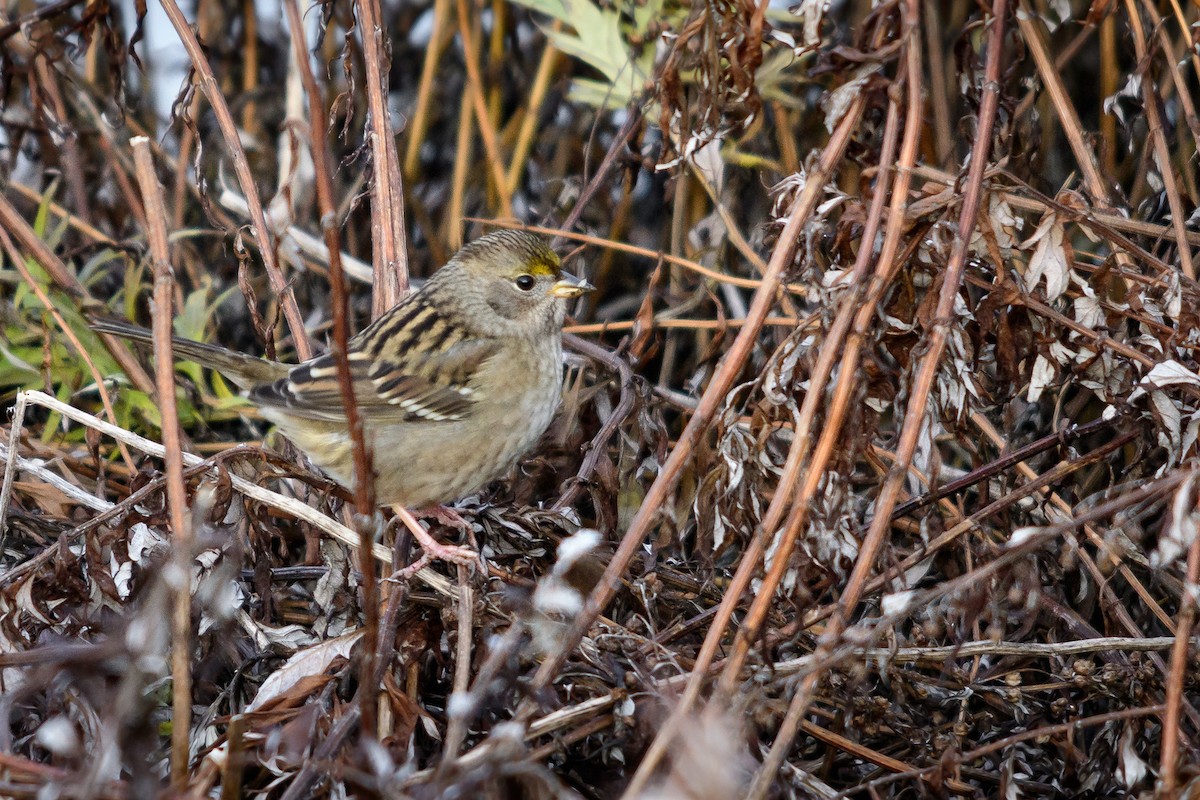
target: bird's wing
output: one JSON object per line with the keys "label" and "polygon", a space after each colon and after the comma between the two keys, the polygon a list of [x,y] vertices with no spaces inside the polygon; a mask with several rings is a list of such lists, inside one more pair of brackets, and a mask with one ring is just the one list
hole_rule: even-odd
{"label": "bird's wing", "polygon": [[[500,345],[494,340],[469,337],[463,330],[427,306],[408,310],[402,305],[380,319],[349,343],[348,365],[358,407],[368,419],[379,421],[452,421],[462,419],[471,405],[479,399],[471,381],[480,367],[498,351]],[[334,356],[327,354],[294,367],[287,377],[251,390],[250,399],[260,405],[279,408],[299,417],[334,421],[346,419]]]}
{"label": "bird's wing", "polygon": [[[242,388],[277,380],[288,373],[292,366],[278,362],[252,357],[220,346],[172,336],[174,355],[179,359],[191,360],[218,371]],[[152,346],[154,338],[150,330],[133,325],[123,320],[94,316],[89,316],[89,326],[94,332],[114,335]]]}

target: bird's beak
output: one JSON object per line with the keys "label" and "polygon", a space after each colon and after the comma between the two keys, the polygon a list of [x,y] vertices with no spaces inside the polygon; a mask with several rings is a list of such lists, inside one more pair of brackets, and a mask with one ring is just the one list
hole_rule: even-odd
{"label": "bird's beak", "polygon": [[596,288],[585,280],[562,271],[559,280],[553,284],[548,293],[552,297],[564,299],[576,298],[585,293],[593,290]]}

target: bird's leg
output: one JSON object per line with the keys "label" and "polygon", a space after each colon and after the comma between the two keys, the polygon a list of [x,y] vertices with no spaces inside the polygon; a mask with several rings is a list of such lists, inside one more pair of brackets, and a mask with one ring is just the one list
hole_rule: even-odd
{"label": "bird's leg", "polygon": [[[460,531],[465,537],[468,544],[471,549],[478,551],[479,547],[475,537],[474,527],[452,507],[445,505],[434,505],[414,512],[417,517],[432,520],[447,528]],[[486,571],[486,565],[480,555],[479,563]]]}
{"label": "bird's leg", "polygon": [[431,519],[446,527],[458,530],[473,537],[474,531],[473,526],[454,509],[444,505],[436,505],[416,510],[415,514],[418,518]]}
{"label": "bird's leg", "polygon": [[447,545],[437,542],[424,528],[413,513],[403,506],[397,505],[392,507],[397,516],[412,534],[417,543],[426,554],[434,559],[442,560],[457,564],[469,565],[475,563],[479,557],[477,552],[469,548],[453,545]]}
{"label": "bird's leg", "polygon": [[421,556],[414,562],[408,566],[397,571],[389,580],[400,582],[404,582],[410,580],[419,572],[430,564],[433,560],[428,553],[423,552]]}

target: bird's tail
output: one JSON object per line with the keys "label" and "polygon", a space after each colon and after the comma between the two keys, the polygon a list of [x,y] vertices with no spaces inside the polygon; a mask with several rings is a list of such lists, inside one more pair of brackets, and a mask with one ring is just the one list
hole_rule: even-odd
{"label": "bird's tail", "polygon": [[[242,354],[219,346],[172,336],[173,349],[176,356],[191,360],[216,370],[243,389],[275,381],[285,376],[289,370],[288,365]],[[150,330],[119,320],[108,318],[91,318],[90,327],[97,332],[110,334],[145,344],[153,344],[153,335]]]}

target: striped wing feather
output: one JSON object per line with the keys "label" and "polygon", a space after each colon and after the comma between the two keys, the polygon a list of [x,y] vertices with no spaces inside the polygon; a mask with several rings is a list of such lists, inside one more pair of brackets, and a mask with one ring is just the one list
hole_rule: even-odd
{"label": "striped wing feather", "polygon": [[[357,404],[367,419],[441,422],[462,419],[478,397],[470,384],[475,373],[498,349],[497,342],[467,338],[467,334],[434,309],[422,304],[404,303],[387,313],[350,342],[349,366]],[[345,420],[334,358],[327,354],[293,368],[287,377],[252,390],[251,400],[262,405],[284,408],[290,413],[311,419]]]}

